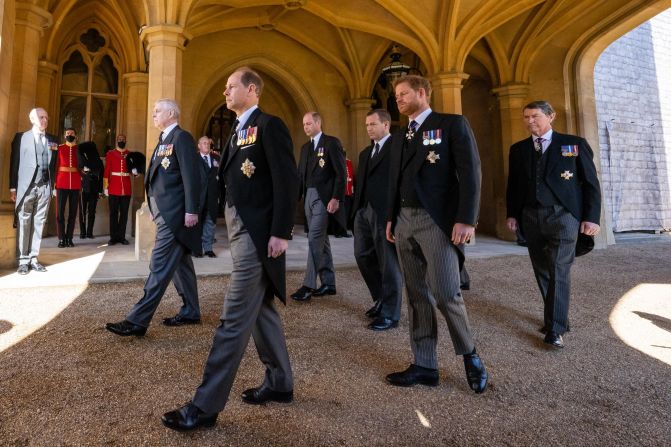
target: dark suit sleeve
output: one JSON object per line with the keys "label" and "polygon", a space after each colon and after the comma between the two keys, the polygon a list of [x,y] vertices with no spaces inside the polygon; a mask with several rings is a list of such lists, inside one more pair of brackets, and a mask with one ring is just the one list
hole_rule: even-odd
{"label": "dark suit sleeve", "polygon": [[340,201],[344,200],[347,173],[346,175],[346,162],[344,150],[340,142],[337,138],[333,138],[331,146],[329,149],[329,155],[335,174],[334,187],[330,198],[334,198]]}
{"label": "dark suit sleeve", "polygon": [[185,199],[185,213],[194,214],[200,214],[201,207],[200,200],[201,188],[203,183],[202,178],[202,163],[198,161],[195,143],[191,135],[187,131],[183,131],[178,134],[175,144],[176,157],[178,161],[184,189]]}
{"label": "dark suit sleeve", "polygon": [[458,115],[449,133],[452,150],[452,154],[459,182],[459,202],[455,222],[476,226],[479,213],[481,186],[481,172],[480,161],[476,142],[472,131],[465,117]]}
{"label": "dark suit sleeve", "polygon": [[507,212],[506,216],[509,218],[515,218],[518,222],[521,221],[521,216],[525,191],[524,190],[524,186],[519,184],[523,180],[521,169],[522,169],[521,150],[519,146],[514,145],[510,147],[509,158],[509,169],[507,183],[507,189],[506,194]]}
{"label": "dark suit sleeve", "polygon": [[593,158],[593,152],[587,141],[581,138],[580,144],[579,155],[577,158],[577,166],[582,184],[583,210],[582,221],[600,224],[601,206],[601,193],[600,186]]}
{"label": "dark suit sleeve", "polygon": [[16,189],[18,184],[18,176],[20,161],[20,146],[23,133],[16,133],[13,139],[11,144],[10,167],[10,176],[9,189]]}
{"label": "dark suit sleeve", "polygon": [[284,239],[291,239],[293,230],[293,218],[298,195],[300,182],[293,151],[293,144],[288,129],[278,117],[271,117],[268,121],[262,134],[262,142],[272,178],[273,192],[273,213],[270,235]]}
{"label": "dark suit sleeve", "polygon": [[301,147],[299,162],[298,171],[299,178],[298,189],[298,200],[301,200],[303,198],[303,194],[306,186],[305,183],[305,173],[307,161],[307,153],[306,144]]}

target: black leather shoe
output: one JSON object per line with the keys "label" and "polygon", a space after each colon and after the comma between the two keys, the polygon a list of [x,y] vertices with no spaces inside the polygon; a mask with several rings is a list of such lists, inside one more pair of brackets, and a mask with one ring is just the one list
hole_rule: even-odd
{"label": "black leather shoe", "polygon": [[544,339],[544,343],[551,345],[554,347],[559,348],[563,348],[564,346],[563,339],[561,335],[553,331],[549,331],[546,335]]}
{"label": "black leather shoe", "polygon": [[180,408],[166,413],[162,417],[162,423],[168,428],[179,431],[188,431],[196,429],[200,427],[213,427],[215,424],[219,413],[207,414],[202,411],[192,403],[189,403]]}
{"label": "black leather shoe", "polygon": [[166,318],[163,319],[163,324],[167,326],[173,326],[192,325],[201,323],[201,319],[191,319],[183,317],[179,315],[175,315],[174,317]]}
{"label": "black leather shoe", "polygon": [[406,370],[390,374],[386,376],[386,379],[391,385],[407,387],[419,384],[430,386],[437,386],[439,382],[439,377],[438,370],[426,368],[413,364],[411,364]]}
{"label": "black leather shoe", "polygon": [[335,295],[336,293],[336,287],[333,285],[323,285],[313,291],[312,295],[314,296]]}
{"label": "black leather shoe", "polygon": [[47,270],[46,268],[37,261],[36,260],[32,260],[30,264],[30,269],[39,272],[46,272]]}
{"label": "black leather shoe", "polygon": [[87,237],[85,233],[80,233],[80,239],[85,239]]}
{"label": "black leather shoe", "polygon": [[398,325],[398,321],[393,320],[389,318],[383,317],[377,317],[374,321],[370,323],[367,327],[372,330],[377,331],[382,331],[397,327]]}
{"label": "black leather shoe", "polygon": [[288,403],[293,401],[293,391],[281,392],[271,390],[267,388],[252,388],[244,391],[241,396],[245,403],[258,405],[273,401],[283,403]]}
{"label": "black leather shoe", "polygon": [[73,247],[75,246],[71,238],[70,238],[66,239],[67,248],[68,247]]}
{"label": "black leather shoe", "polygon": [[147,328],[140,326],[134,324],[126,320],[116,323],[107,323],[105,328],[109,331],[121,336],[144,336],[146,332]]}
{"label": "black leather shoe", "polygon": [[123,239],[119,242],[123,245],[129,245],[129,241],[128,240],[124,238],[125,239]]}
{"label": "black leather shoe", "polygon": [[297,301],[306,301],[310,299],[314,292],[314,289],[304,286],[300,288],[295,292],[291,295],[291,298]]}
{"label": "black leather shoe", "polygon": [[380,314],[381,302],[377,300],[376,304],[366,311],[365,315],[369,318],[374,318],[372,319],[378,318]]}
{"label": "black leather shoe", "polygon": [[89,239],[93,239],[96,237],[92,234],[88,234],[85,236]]}
{"label": "black leather shoe", "polygon": [[111,246],[115,245],[118,242],[114,239],[110,239],[108,242],[108,245]]}
{"label": "black leather shoe", "polygon": [[203,258],[203,253],[201,252],[192,252],[192,256],[196,258]]}
{"label": "black leather shoe", "polygon": [[60,239],[58,243],[58,248],[65,248],[67,245],[65,239]]}
{"label": "black leather shoe", "polygon": [[483,363],[478,354],[475,353],[464,355],[464,362],[468,384],[471,389],[476,393],[481,393],[485,391],[488,381],[488,374]]}
{"label": "black leather shoe", "polygon": [[30,269],[30,268],[28,264],[22,264],[18,266],[17,273],[21,275],[25,275],[29,273]]}
{"label": "black leather shoe", "polygon": [[217,256],[214,252],[210,250],[211,251],[206,251],[204,254],[209,257],[212,258],[216,258]]}

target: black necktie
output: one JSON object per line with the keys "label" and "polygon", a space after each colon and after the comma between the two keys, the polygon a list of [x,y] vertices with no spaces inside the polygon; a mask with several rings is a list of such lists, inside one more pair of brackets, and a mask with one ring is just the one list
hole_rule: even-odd
{"label": "black necktie", "polygon": [[375,143],[372,153],[371,158],[374,158],[379,152],[380,148],[379,143]]}
{"label": "black necktie", "polygon": [[236,145],[236,141],[235,137],[237,129],[239,125],[239,121],[240,120],[236,119],[233,124],[231,128],[231,135],[229,139],[229,143],[232,147],[235,143]]}
{"label": "black necktie", "polygon": [[203,155],[202,158],[205,165],[205,167],[209,169],[210,166],[209,165],[208,157],[205,155]]}
{"label": "black necktie", "polygon": [[316,147],[315,141],[313,138],[311,141],[311,146],[313,151],[316,151],[317,148]]}

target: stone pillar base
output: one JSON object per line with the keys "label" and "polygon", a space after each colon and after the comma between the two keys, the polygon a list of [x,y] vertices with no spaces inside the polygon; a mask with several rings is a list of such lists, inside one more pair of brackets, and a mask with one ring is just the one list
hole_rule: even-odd
{"label": "stone pillar base", "polygon": [[150,260],[155,241],[156,233],[156,226],[152,219],[150,210],[147,202],[144,202],[139,210],[135,213],[135,256],[137,260],[144,261]]}
{"label": "stone pillar base", "polygon": [[18,265],[16,253],[16,230],[13,226],[14,212],[8,212],[3,210],[4,211],[0,211],[0,268],[7,269],[11,268],[14,269]]}

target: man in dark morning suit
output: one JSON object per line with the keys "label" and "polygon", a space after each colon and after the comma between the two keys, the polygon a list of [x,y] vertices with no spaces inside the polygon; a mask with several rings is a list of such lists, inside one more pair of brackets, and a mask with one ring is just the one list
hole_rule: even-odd
{"label": "man in dark morning suit", "polygon": [[507,227],[515,233],[522,224],[534,272],[544,303],[544,321],[541,331],[545,333],[544,342],[556,348],[564,347],[563,334],[569,330],[570,271],[576,252],[576,244],[579,233],[592,237],[600,231],[601,193],[592,151],[586,140],[577,136],[561,134],[552,130],[552,123],[556,115],[551,105],[545,101],[536,101],[526,105],[523,112],[526,125],[532,136],[511,146],[509,156],[509,172],[507,190]]}
{"label": "man in dark morning suit", "polygon": [[162,421],[167,427],[177,430],[190,430],[203,426],[214,426],[219,412],[224,409],[237,371],[251,335],[254,340],[259,357],[266,367],[265,379],[260,387],[248,389],[242,393],[242,400],[249,404],[263,404],[270,401],[289,402],[293,400],[293,378],[282,323],[274,304],[274,295],[286,302],[285,274],[286,264],[285,252],[293,230],[293,219],[298,190],[298,179],[291,138],[285,124],[277,117],[263,113],[258,107],[259,96],[262,92],[263,82],[258,73],[244,67],[235,71],[228,79],[225,92],[227,108],[237,114],[231,137],[224,148],[219,176],[223,186],[222,200],[226,201],[225,212],[231,254],[234,266],[225,298],[223,311],[205,367],[202,381],[191,402],[178,409],[164,414]]}
{"label": "man in dark morning suit", "polygon": [[389,132],[391,117],[386,110],[378,109],[368,112],[365,121],[367,132],[373,143],[360,153],[357,172],[357,183],[352,211],[354,216],[354,255],[361,273],[374,301],[374,305],[365,314],[374,320],[368,325],[369,329],[380,331],[396,327],[400,318],[400,310],[402,298],[402,278],[395,246],[387,240],[385,235],[389,184],[389,166],[392,138]]}
{"label": "man in dark morning suit", "polygon": [[150,272],[144,287],[144,295],[122,322],[108,323],[106,329],[120,336],[144,335],[171,279],[184,304],[176,316],[163,319],[163,325],[172,326],[201,323],[196,276],[190,253],[201,249],[202,226],[198,223],[204,197],[205,175],[198,157],[193,138],[189,133],[178,126],[180,107],[171,99],[161,99],[155,103],[152,116],[155,126],[162,131],[145,176],[145,190],[150,211],[156,226],[156,238],[150,261]]}
{"label": "man in dark morning suit", "polygon": [[10,159],[10,198],[15,204],[15,214],[14,225],[17,229],[17,244],[19,265],[17,272],[22,275],[28,274],[32,270],[45,273],[46,269],[38,260],[43,229],[47,217],[55,174],[56,153],[57,141],[55,136],[46,134],[46,129],[48,125],[48,114],[43,108],[35,108],[30,111],[29,118],[33,128],[25,132],[16,134],[11,145],[12,149]]}
{"label": "man in dark morning suit", "polygon": [[211,152],[210,138],[206,136],[202,136],[198,142],[199,157],[201,158],[207,180],[207,187],[203,220],[202,249],[195,257],[201,257],[205,255],[211,258],[217,257],[213,250],[213,246],[216,227],[216,222],[219,211],[219,183],[218,179],[219,163],[219,157]]}
{"label": "man in dark morning suit", "polygon": [[[345,153],[339,140],[322,132],[320,115],[314,111],[304,114],[303,121],[304,131],[311,140],[302,146],[299,164],[300,185],[299,198],[304,198],[309,248],[306,271],[302,287],[291,295],[294,300],[307,301],[313,296],[336,295],[335,274],[328,233],[329,214],[333,216],[341,228],[347,229],[347,218],[344,208],[340,206],[345,194],[346,174]],[[322,284],[317,289],[317,276]]]}
{"label": "man in dark morning suit", "polygon": [[402,129],[394,135],[391,149],[389,203],[386,233],[388,241],[395,242],[406,286],[414,363],[406,370],[388,375],[386,381],[397,386],[411,386],[417,384],[436,386],[439,382],[437,355],[437,322],[433,301],[446,320],[456,355],[463,355],[468,384],[475,393],[484,393],[488,378],[484,365],[477,353],[460,287],[460,271],[464,258],[462,247],[474,234],[479,210],[481,172],[477,146],[469,124],[462,115],[434,113],[430,107],[431,83],[421,76],[410,75],[397,80],[394,86],[398,110],[410,120],[408,127]]}

